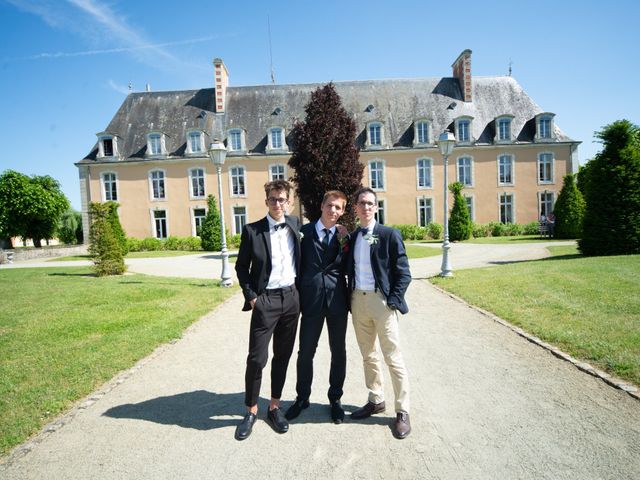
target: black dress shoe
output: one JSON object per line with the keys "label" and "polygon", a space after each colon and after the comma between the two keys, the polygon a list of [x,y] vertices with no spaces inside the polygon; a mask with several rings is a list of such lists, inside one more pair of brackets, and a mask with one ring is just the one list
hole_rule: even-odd
{"label": "black dress shoe", "polygon": [[331,416],[333,423],[338,424],[343,423],[345,415],[344,409],[343,409],[340,401],[331,402]]}
{"label": "black dress shoe", "polygon": [[249,437],[252,431],[252,428],[257,418],[256,414],[252,413],[247,413],[244,418],[242,422],[237,426],[235,433],[235,438],[238,440],[243,440]]}
{"label": "black dress shoe", "polygon": [[286,412],[285,416],[287,420],[292,420],[299,416],[302,410],[308,408],[310,404],[308,400],[302,400],[297,398],[295,402],[290,406]]}
{"label": "black dress shoe", "polygon": [[398,412],[396,419],[392,428],[392,432],[395,438],[402,439],[406,438],[409,434],[411,432],[411,428],[409,418],[409,414],[405,412]]}
{"label": "black dress shoe", "polygon": [[268,412],[267,420],[275,431],[279,433],[285,433],[289,430],[289,425],[287,420],[282,412],[279,408],[274,408]]}
{"label": "black dress shoe", "polygon": [[351,417],[354,419],[364,419],[369,417],[374,414],[380,413],[385,411],[386,406],[384,401],[376,404],[369,402],[361,408],[351,413]]}

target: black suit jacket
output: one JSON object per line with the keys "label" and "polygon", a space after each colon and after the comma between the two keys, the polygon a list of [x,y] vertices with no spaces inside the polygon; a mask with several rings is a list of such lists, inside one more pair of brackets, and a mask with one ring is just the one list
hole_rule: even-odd
{"label": "black suit jacket", "polygon": [[[377,242],[371,245],[371,264],[376,288],[384,294],[388,306],[396,309],[403,314],[408,313],[408,306],[404,298],[405,293],[411,281],[411,277],[406,250],[399,230],[375,223],[373,236],[377,238]],[[355,242],[358,237],[363,241],[362,235],[354,233],[351,238],[350,247],[349,273],[350,291],[355,288],[355,262],[354,258]]]}
{"label": "black suit jacket", "polygon": [[[245,301],[242,311],[251,310],[250,302],[264,292],[268,283],[272,267],[271,262],[271,246],[268,221],[266,217],[244,226],[241,236],[241,241],[235,268],[240,285],[243,291]],[[299,232],[300,222],[297,217],[285,216],[285,221],[294,233],[294,251],[296,272],[299,272],[300,256],[300,239]]]}
{"label": "black suit jacket", "polygon": [[[301,310],[304,315],[321,315],[325,305],[332,315],[346,315],[348,311],[346,273],[346,262],[347,256],[344,252],[347,248],[348,243],[343,248],[338,241],[337,234],[334,234],[328,247],[323,247],[322,240],[318,237],[315,221],[301,227],[302,238],[301,243],[302,260],[297,281],[301,304]],[[348,238],[344,240],[348,242]]]}

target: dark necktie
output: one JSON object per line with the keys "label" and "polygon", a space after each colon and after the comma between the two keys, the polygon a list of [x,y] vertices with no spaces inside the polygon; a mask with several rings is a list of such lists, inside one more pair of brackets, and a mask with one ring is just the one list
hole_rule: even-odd
{"label": "dark necktie", "polygon": [[360,232],[363,236],[367,234],[368,233],[368,229],[364,227],[363,227],[359,229]]}
{"label": "dark necktie", "polygon": [[327,247],[329,244],[329,240],[330,230],[326,228],[323,229],[324,234],[323,241],[322,240],[323,247]]}

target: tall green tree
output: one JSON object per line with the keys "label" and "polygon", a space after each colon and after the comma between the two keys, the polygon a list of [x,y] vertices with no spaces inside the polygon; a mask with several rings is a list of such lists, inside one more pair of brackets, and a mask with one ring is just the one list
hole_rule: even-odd
{"label": "tall green tree", "polygon": [[455,182],[449,185],[449,189],[454,195],[454,203],[451,212],[449,222],[449,239],[452,241],[460,241],[469,239],[471,237],[473,229],[469,211],[465,200],[461,192],[464,186],[461,182]]}
{"label": "tall green tree", "polygon": [[108,211],[107,219],[111,224],[114,234],[116,237],[124,255],[128,254],[128,248],[126,239],[126,235],[122,227],[119,219],[118,210],[119,204],[114,201],[107,201],[106,204]]}
{"label": "tall green tree", "polygon": [[50,176],[35,176],[29,177],[16,171],[6,170],[0,177],[0,236],[9,238],[18,236],[32,239],[36,247],[41,247],[41,239],[49,239],[54,237],[61,216],[70,206],[69,201],[60,189],[60,184]]}
{"label": "tall green tree", "polygon": [[123,253],[117,237],[109,218],[111,206],[106,203],[91,202],[90,205],[90,221],[91,219],[89,252],[94,263],[94,270],[97,276],[120,275],[126,271],[126,266],[124,262]]}
{"label": "tall green tree", "polygon": [[208,206],[208,210],[200,228],[200,235],[202,248],[206,251],[220,251],[222,248],[221,221],[219,211],[216,204],[216,200],[213,195],[209,195],[207,200]]}
{"label": "tall green tree", "polygon": [[[315,221],[321,217],[321,203],[325,192],[329,190],[341,190],[350,200],[361,185],[364,167],[359,161],[359,149],[356,144],[356,124],[344,107],[333,83],[316,88],[305,108],[306,116],[305,121],[296,123],[292,132],[293,153],[288,164],[295,171],[291,179],[295,183],[296,195],[300,200],[306,217],[311,221]],[[352,206],[348,206],[340,222],[350,228],[355,227],[355,213]]]}
{"label": "tall green tree", "polygon": [[74,211],[72,208],[62,214],[57,230],[57,236],[59,240],[66,244],[71,245],[76,244],[77,240],[78,218],[79,212]]}
{"label": "tall green tree", "polygon": [[580,238],[582,234],[583,223],[585,211],[585,202],[581,192],[578,188],[575,182],[575,175],[569,174],[564,177],[563,186],[554,207],[555,222],[554,237],[559,238]]}
{"label": "tall green tree", "polygon": [[588,178],[585,184],[585,192],[586,208],[583,226],[583,235],[579,243],[580,250],[586,255],[612,255],[640,253],[640,127],[626,120],[619,120],[605,127],[594,135],[603,142],[603,148],[589,164],[586,170]]}

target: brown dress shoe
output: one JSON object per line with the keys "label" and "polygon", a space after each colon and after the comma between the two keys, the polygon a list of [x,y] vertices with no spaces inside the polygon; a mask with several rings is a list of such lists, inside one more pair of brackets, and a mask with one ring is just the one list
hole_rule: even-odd
{"label": "brown dress shoe", "polygon": [[369,402],[361,408],[351,413],[351,418],[356,419],[364,419],[369,417],[374,414],[380,413],[385,411],[385,402],[383,401],[377,404]]}
{"label": "brown dress shoe", "polygon": [[411,431],[410,421],[409,418],[409,414],[405,412],[398,412],[396,419],[392,428],[392,432],[395,438],[402,439],[407,437]]}

